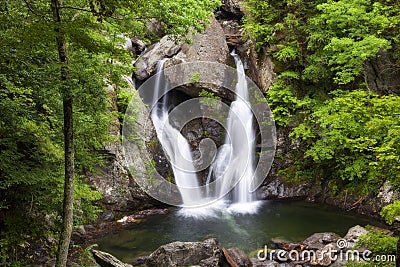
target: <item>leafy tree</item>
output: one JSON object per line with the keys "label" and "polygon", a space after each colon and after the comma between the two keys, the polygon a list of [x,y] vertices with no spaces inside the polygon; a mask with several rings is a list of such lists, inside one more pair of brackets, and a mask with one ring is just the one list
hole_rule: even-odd
{"label": "leafy tree", "polygon": [[[268,53],[273,59],[277,76],[276,80],[267,93],[266,98],[271,107],[278,126],[286,127],[286,132],[292,132],[290,136],[300,142],[299,150],[290,153],[295,162],[286,170],[293,177],[323,181],[328,180],[332,188],[337,189],[347,188],[361,194],[372,193],[388,179],[394,187],[398,187],[400,171],[397,163],[399,152],[398,128],[399,100],[398,96],[378,96],[365,90],[364,77],[364,67],[367,62],[380,56],[383,51],[388,51],[398,60],[400,56],[398,50],[399,41],[400,5],[398,1],[336,0],[306,1],[287,0],[277,1],[248,0],[244,5],[247,11],[244,21],[244,28],[254,41],[260,53]],[[387,71],[398,68],[400,64],[388,66]]]}
{"label": "leafy tree", "polygon": [[[307,121],[295,128],[292,133],[293,137],[312,141],[304,156],[312,158],[313,162],[331,173],[332,183],[338,186],[343,185],[353,190],[367,194],[376,191],[387,179],[398,188],[400,177],[399,165],[394,163],[400,154],[400,148],[397,141],[398,137],[400,105],[400,97],[391,95],[380,97],[372,93],[360,90],[350,92],[336,91],[334,99],[325,101],[322,105],[316,107]],[[343,183],[338,183],[336,177],[340,178]]]}
{"label": "leafy tree", "polygon": [[323,68],[327,68],[334,73],[334,82],[338,84],[347,84],[353,81],[364,70],[364,62],[369,59],[376,57],[379,51],[389,49],[391,42],[384,38],[383,34],[390,25],[390,21],[383,12],[383,6],[379,3],[375,3],[371,4],[371,1],[363,0],[345,0],[335,1],[331,0],[317,6],[320,13],[309,20],[310,24],[309,33],[308,49],[314,52],[308,57],[310,59],[304,71],[305,77],[315,80],[328,71]]}
{"label": "leafy tree", "polygon": [[[212,10],[219,5],[219,1],[179,0],[157,1],[78,1],[72,0],[10,1],[2,0],[1,5],[0,42],[2,46],[0,86],[0,108],[2,112],[0,138],[1,153],[0,174],[1,208],[2,250],[3,263],[11,261],[8,252],[17,247],[24,235],[33,231],[30,224],[14,224],[18,218],[24,218],[18,212],[25,213],[39,226],[43,225],[43,218],[46,214],[58,219],[60,212],[61,193],[65,191],[64,204],[64,224],[57,266],[65,265],[73,217],[72,203],[76,204],[74,209],[84,209],[84,205],[99,197],[98,193],[92,193],[83,182],[85,173],[93,170],[94,163],[99,163],[100,157],[95,151],[101,149],[107,138],[108,115],[105,88],[107,84],[127,86],[121,75],[131,71],[129,54],[120,46],[124,36],[146,37],[149,23],[159,23],[164,32],[185,38],[187,33],[204,29]],[[63,171],[65,175],[65,190],[61,187]],[[85,218],[75,216],[75,221],[80,222]],[[97,210],[87,206],[93,213]]]}
{"label": "leafy tree", "polygon": [[388,224],[393,225],[394,222],[397,221],[397,226],[393,227],[395,228],[395,234],[397,234],[398,238],[397,244],[396,247],[396,262],[399,263],[400,261],[400,239],[399,234],[400,236],[400,230],[398,224],[400,220],[399,221],[400,211],[400,201],[396,199],[393,203],[383,207],[380,214],[385,220]]}
{"label": "leafy tree", "polygon": [[393,203],[386,206],[382,208],[381,213],[380,213],[387,223],[391,225],[393,224],[396,218],[396,217],[400,216],[400,202],[399,200],[395,200]]}

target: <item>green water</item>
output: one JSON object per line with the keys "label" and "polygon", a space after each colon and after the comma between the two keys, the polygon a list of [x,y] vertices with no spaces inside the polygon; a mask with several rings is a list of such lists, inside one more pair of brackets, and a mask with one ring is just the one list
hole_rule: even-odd
{"label": "green water", "polygon": [[271,238],[278,238],[298,242],[317,232],[334,232],[343,237],[349,228],[358,224],[362,226],[369,224],[378,225],[365,218],[319,205],[302,202],[287,202],[265,201],[256,215],[234,215],[221,213],[219,217],[200,220],[191,218],[185,218],[178,215],[178,209],[171,209],[169,214],[152,216],[141,223],[132,225],[128,228],[107,235],[98,242],[100,249],[110,253],[126,262],[131,262],[138,256],[147,255],[161,245],[175,241],[200,241],[214,236],[222,246],[242,248],[245,252],[250,252],[262,247],[270,242]]}

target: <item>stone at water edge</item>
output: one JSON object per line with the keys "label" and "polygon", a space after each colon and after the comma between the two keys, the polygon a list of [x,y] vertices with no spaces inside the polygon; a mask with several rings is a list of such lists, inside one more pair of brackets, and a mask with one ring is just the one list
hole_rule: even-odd
{"label": "stone at water edge", "polygon": [[332,264],[332,260],[333,256],[334,256],[333,251],[338,251],[338,247],[334,244],[332,243],[325,246],[320,250],[317,250],[315,256],[316,254],[316,257],[311,259],[310,264],[313,266],[329,266]]}
{"label": "stone at water edge", "polygon": [[259,260],[256,258],[251,258],[252,266],[255,267],[293,267],[293,265],[291,265],[288,263],[279,263],[273,260],[267,260],[263,261]]}
{"label": "stone at water edge", "polygon": [[223,253],[223,254],[228,262],[229,264],[230,262],[231,266],[248,267],[252,266],[252,263],[249,258],[247,254],[238,248],[233,248],[227,249],[223,248],[221,249]]}
{"label": "stone at water edge", "polygon": [[98,250],[92,249],[91,251],[96,263],[102,267],[133,267],[132,265],[124,263],[118,259],[114,256],[108,253]]}
{"label": "stone at water edge", "polygon": [[284,240],[278,239],[271,239],[271,242],[278,248],[290,251],[291,250],[296,250],[300,251],[304,249],[304,245],[296,243],[291,243]]}
{"label": "stone at water edge", "polygon": [[152,253],[147,260],[146,266],[151,267],[157,267],[161,266],[166,267],[178,267],[192,265],[198,265],[201,261],[214,257],[219,263],[220,255],[220,251],[217,240],[213,238],[206,240],[202,242],[182,242],[178,241],[161,246]]}
{"label": "stone at water edge", "polygon": [[325,233],[316,233],[312,235],[303,241],[301,244],[305,245],[305,248],[308,249],[314,250],[318,250],[322,248],[327,244],[336,242],[340,237],[335,233],[327,232]]}
{"label": "stone at water edge", "polygon": [[348,231],[344,238],[347,242],[347,246],[348,248],[352,248],[357,242],[360,236],[363,235],[367,234],[368,231],[363,227],[359,226],[361,225],[356,225],[348,230]]}

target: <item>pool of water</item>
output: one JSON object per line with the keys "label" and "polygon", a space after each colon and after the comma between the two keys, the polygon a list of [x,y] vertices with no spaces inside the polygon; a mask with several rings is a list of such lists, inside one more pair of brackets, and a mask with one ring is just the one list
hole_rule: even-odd
{"label": "pool of water", "polygon": [[138,256],[147,255],[161,245],[175,241],[201,241],[207,238],[214,237],[219,241],[220,245],[227,247],[238,247],[249,253],[269,243],[272,238],[278,238],[294,242],[298,242],[317,232],[334,232],[343,237],[349,228],[358,224],[362,226],[369,224],[378,225],[378,223],[359,216],[320,205],[303,202],[295,202],[263,201],[258,213],[253,215],[237,215],[224,212],[219,212],[218,216],[199,219],[182,216],[178,209],[171,208],[169,214],[152,216],[140,223],[134,224],[125,229],[110,233],[103,237],[98,243],[100,249],[110,253],[126,262],[131,262]]}

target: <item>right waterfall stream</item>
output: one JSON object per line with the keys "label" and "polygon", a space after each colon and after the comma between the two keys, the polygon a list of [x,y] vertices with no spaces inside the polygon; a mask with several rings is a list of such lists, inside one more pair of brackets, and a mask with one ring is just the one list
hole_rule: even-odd
{"label": "right waterfall stream", "polygon": [[238,181],[234,188],[232,194],[231,204],[227,211],[238,213],[256,213],[259,201],[255,201],[255,195],[251,192],[250,187],[251,182],[254,178],[255,172],[254,168],[255,164],[255,131],[253,125],[253,114],[250,107],[247,84],[243,62],[233,49],[231,55],[234,57],[237,71],[237,81],[235,90],[236,96],[230,107],[229,115],[227,119],[227,132],[224,144],[220,147],[216,157],[210,168],[209,177],[208,181],[217,181],[217,194],[215,197],[219,199],[228,197],[226,193],[231,181]]}

